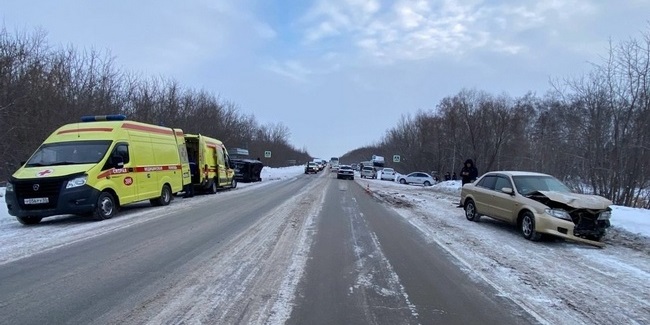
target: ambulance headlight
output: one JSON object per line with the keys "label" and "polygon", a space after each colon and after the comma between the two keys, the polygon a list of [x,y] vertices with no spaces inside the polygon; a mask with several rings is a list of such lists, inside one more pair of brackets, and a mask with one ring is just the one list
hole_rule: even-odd
{"label": "ambulance headlight", "polygon": [[87,181],[87,175],[82,176],[78,177],[77,177],[68,181],[66,186],[66,190],[67,189],[73,188],[85,185]]}
{"label": "ambulance headlight", "polygon": [[13,184],[9,182],[7,182],[6,185],[6,192],[13,192],[14,190]]}

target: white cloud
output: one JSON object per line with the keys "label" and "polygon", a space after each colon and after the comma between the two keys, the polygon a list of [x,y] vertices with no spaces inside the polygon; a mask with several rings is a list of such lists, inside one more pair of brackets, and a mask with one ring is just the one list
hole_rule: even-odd
{"label": "white cloud", "polygon": [[531,40],[520,38],[520,33],[533,29],[549,34],[555,30],[569,28],[572,20],[595,13],[594,5],[587,0],[523,2],[512,0],[496,3],[477,0],[471,1],[444,0],[440,1],[411,0],[400,0],[382,8],[377,1],[349,0],[319,0],[300,21],[306,25],[304,39],[308,45],[326,38],[334,38],[348,50],[356,49],[361,56],[373,58],[383,62],[432,58],[441,55],[454,55],[460,59],[465,55],[470,55],[476,51],[488,51],[510,55],[516,55],[527,52]]}
{"label": "white cloud", "polygon": [[311,69],[306,68],[303,64],[298,61],[294,60],[285,60],[287,61],[280,62],[274,61],[269,64],[267,64],[264,68],[275,73],[279,74],[301,83],[306,82],[308,77],[313,73]]}

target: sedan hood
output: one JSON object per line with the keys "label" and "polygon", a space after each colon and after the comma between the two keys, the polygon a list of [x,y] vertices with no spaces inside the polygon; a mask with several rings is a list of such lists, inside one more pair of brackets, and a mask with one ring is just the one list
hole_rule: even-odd
{"label": "sedan hood", "polygon": [[589,195],[574,193],[566,193],[551,191],[539,191],[539,193],[545,196],[550,200],[565,204],[571,207],[581,209],[579,208],[597,210],[602,210],[607,208],[614,203],[613,202],[603,197],[596,195]]}

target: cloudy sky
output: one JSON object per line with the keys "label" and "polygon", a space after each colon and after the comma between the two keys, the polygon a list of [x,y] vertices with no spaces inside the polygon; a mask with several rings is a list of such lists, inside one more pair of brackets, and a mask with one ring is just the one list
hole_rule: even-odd
{"label": "cloudy sky", "polygon": [[420,1],[342,0],[229,1],[189,0],[94,1],[82,0],[0,0],[0,17],[9,31],[45,30],[51,44],[108,50],[121,68],[148,76],[163,76],[175,79],[187,87],[207,90],[238,105],[242,113],[253,113],[260,123],[281,122],[291,130],[291,143],[298,148],[305,148],[314,156],[328,158],[380,140],[402,115],[435,108],[441,98],[455,94],[464,87],[519,96],[531,90],[542,96],[549,88],[549,78],[577,76],[589,70],[589,62],[597,62],[607,54],[608,42],[642,37],[640,33],[650,29],[650,0],[595,1],[577,0],[520,1],[516,0],[442,0]]}

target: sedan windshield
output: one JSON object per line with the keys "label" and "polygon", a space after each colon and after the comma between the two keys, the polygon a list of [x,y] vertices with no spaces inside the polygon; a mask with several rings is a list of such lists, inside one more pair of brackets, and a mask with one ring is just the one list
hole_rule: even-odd
{"label": "sedan windshield", "polygon": [[40,146],[27,163],[26,167],[65,165],[82,164],[95,164],[102,160],[111,144],[111,140],[98,140],[94,141],[78,141],[70,142],[50,143]]}
{"label": "sedan windshield", "polygon": [[559,192],[568,193],[572,192],[567,186],[555,178],[550,176],[512,176],[513,180],[517,189],[517,192],[523,195],[528,195],[535,192],[540,191],[552,191]]}

